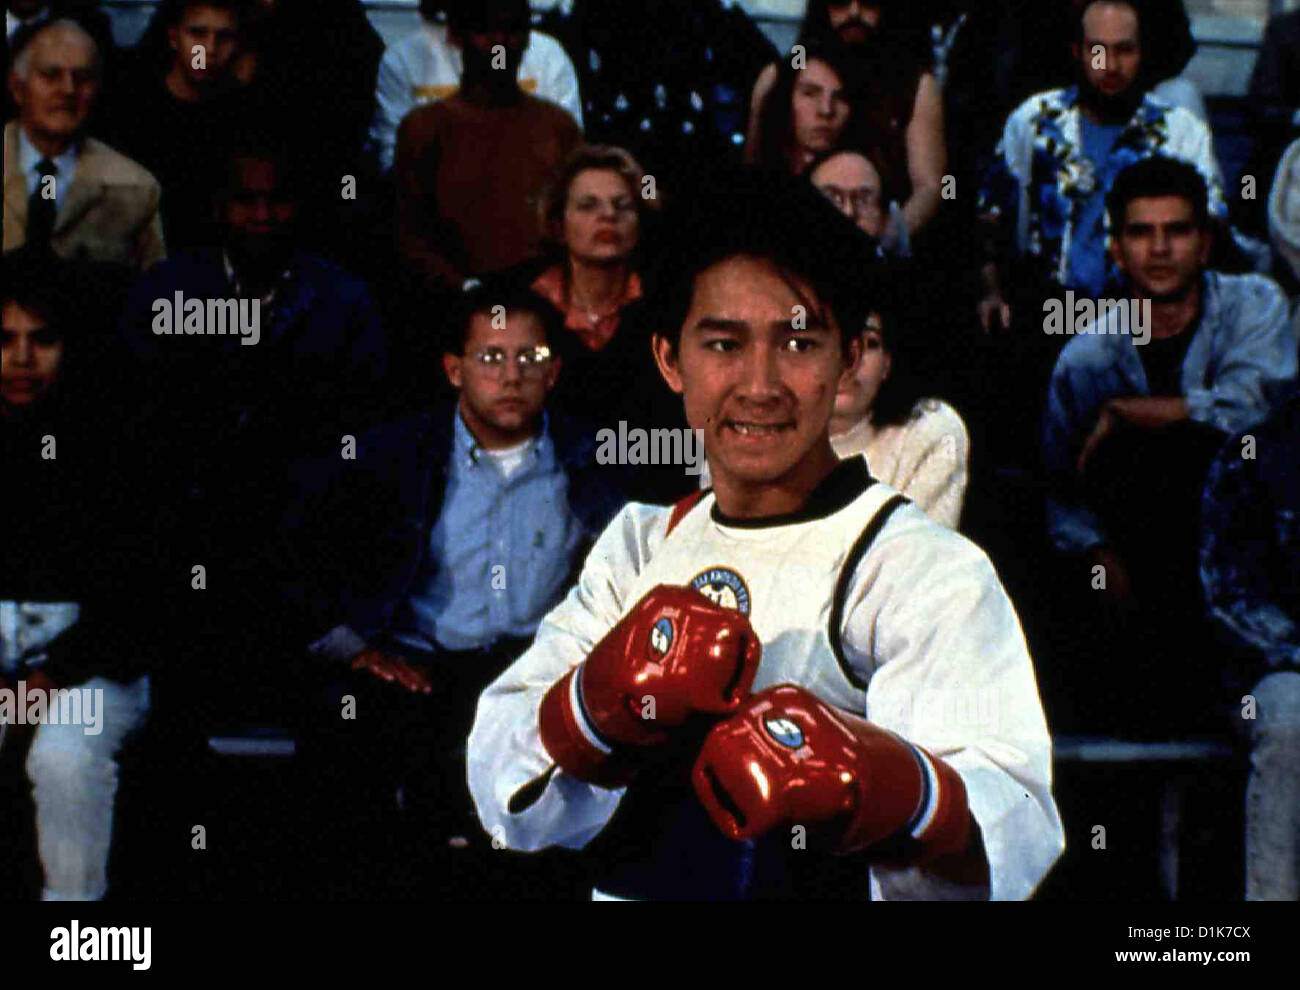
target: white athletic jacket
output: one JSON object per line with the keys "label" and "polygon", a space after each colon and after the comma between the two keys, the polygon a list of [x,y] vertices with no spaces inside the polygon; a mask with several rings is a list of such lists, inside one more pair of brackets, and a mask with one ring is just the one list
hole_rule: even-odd
{"label": "white athletic jacket", "polygon": [[871,867],[870,890],[875,899],[990,897],[1028,898],[1063,849],[1063,830],[1051,793],[1051,745],[1025,640],[1010,600],[982,551],[870,477],[862,457],[842,461],[797,514],[760,520],[730,520],[720,515],[710,491],[668,531],[672,509],[629,503],[597,540],[575,588],[542,622],[533,645],[482,694],[468,745],[468,782],[486,830],[515,850],[533,850],[554,845],[580,849],[603,830],[628,791],[594,787],[555,769],[538,736],[538,710],[543,695],[569,668],[577,664],[646,592],[658,584],[694,585],[716,601],[746,613],[764,648],[754,691],[779,683],[798,683],[834,706],[857,713],[947,761],[962,776],[990,864],[991,891],[957,889],[921,868]]}

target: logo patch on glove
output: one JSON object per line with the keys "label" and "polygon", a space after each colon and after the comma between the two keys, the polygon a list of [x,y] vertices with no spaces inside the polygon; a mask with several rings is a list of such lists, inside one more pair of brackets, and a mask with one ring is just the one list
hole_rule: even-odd
{"label": "logo patch on glove", "polygon": [[798,725],[791,720],[783,717],[774,717],[764,720],[764,726],[769,736],[778,743],[791,749],[800,749],[804,744],[804,736]]}
{"label": "logo patch on glove", "polygon": [[701,573],[691,580],[690,585],[719,606],[738,611],[747,617],[750,613],[750,595],[744,580],[735,572],[727,568],[712,568]]}
{"label": "logo patch on glove", "polygon": [[667,654],[671,647],[674,639],[674,633],[671,621],[665,617],[661,617],[654,625],[650,634],[650,646],[652,651],[661,656]]}

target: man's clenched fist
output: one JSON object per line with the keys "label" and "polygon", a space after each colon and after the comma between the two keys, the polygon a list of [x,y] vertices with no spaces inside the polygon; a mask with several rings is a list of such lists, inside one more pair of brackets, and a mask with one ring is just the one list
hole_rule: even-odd
{"label": "man's clenched fist", "polygon": [[660,745],[693,714],[727,715],[737,710],[750,693],[761,655],[761,645],[744,615],[716,605],[691,588],[659,585],[646,594],[599,643],[585,660],[554,684],[543,699],[539,716],[541,741],[556,764],[575,777],[605,786],[619,786],[629,779],[627,762],[618,758],[629,748]]}
{"label": "man's clenched fist", "polygon": [[964,784],[955,770],[901,738],[856,716],[828,706],[804,688],[786,684],[774,686],[755,695],[732,716],[711,729],[693,768],[692,781],[701,803],[723,833],[733,839],[751,839],[779,826],[835,824],[837,853],[865,850],[888,838],[916,840],[915,857],[925,859],[964,849],[969,837],[969,815]]}

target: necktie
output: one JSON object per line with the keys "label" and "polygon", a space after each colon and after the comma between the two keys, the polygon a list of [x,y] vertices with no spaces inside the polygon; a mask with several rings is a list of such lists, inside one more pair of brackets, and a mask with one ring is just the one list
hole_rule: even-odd
{"label": "necktie", "polygon": [[29,200],[26,231],[26,243],[30,245],[47,244],[53,231],[57,206],[56,200],[52,198],[47,199],[43,194],[46,184],[45,179],[49,176],[57,176],[58,168],[47,158],[42,158],[36,166],[41,178]]}

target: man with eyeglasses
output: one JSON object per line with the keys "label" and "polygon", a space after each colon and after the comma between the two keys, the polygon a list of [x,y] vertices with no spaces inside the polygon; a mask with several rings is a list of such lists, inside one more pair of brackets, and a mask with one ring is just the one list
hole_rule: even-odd
{"label": "man with eyeglasses", "polygon": [[290,596],[303,605],[300,639],[319,657],[406,688],[409,695],[362,677],[360,688],[374,695],[394,729],[374,766],[400,793],[414,848],[434,872],[426,880],[444,896],[502,896],[492,878],[528,883],[533,861],[503,866],[512,856],[491,848],[491,839],[477,823],[466,783],[464,750],[479,693],[526,648],[546,612],[559,602],[596,537],[625,502],[620,468],[597,464],[594,431],[545,407],[562,367],[550,348],[561,331],[558,311],[526,288],[493,279],[462,294],[454,308],[442,364],[457,399],[358,436],[353,461],[333,456],[302,465],[300,489],[310,494],[284,528],[293,549],[285,557],[301,585]]}
{"label": "man with eyeglasses", "polygon": [[[822,154],[810,164],[808,175],[815,187],[862,230],[879,243],[890,219],[901,212],[898,202],[887,196],[880,168],[866,152],[850,149],[839,149]],[[904,232],[889,245],[889,254],[904,258],[910,254],[908,235]],[[884,254],[884,245],[880,245],[880,254]]]}

